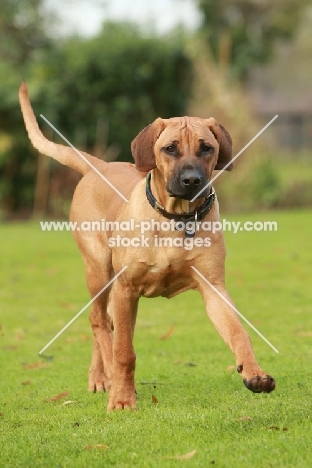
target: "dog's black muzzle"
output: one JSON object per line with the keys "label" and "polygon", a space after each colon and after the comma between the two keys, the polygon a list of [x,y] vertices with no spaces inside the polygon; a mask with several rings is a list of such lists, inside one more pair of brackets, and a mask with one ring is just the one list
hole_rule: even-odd
{"label": "dog's black muzzle", "polygon": [[[168,193],[172,197],[190,200],[206,185],[207,185],[207,181],[205,176],[200,169],[188,168],[184,168],[168,183],[167,188]],[[202,198],[208,194],[208,188],[201,194]]]}

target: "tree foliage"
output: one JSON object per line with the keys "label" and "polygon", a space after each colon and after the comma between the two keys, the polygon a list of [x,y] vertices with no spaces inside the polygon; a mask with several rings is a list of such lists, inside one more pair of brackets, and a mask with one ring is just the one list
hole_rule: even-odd
{"label": "tree foliage", "polygon": [[29,204],[32,198],[34,178],[36,169],[35,160],[31,160],[20,111],[17,100],[18,87],[23,77],[27,76],[37,52],[46,53],[52,46],[51,42],[45,33],[45,26],[47,18],[42,15],[43,0],[25,0],[21,2],[17,0],[1,0],[0,7],[0,134],[0,207],[5,207],[5,211],[13,211],[23,208]]}
{"label": "tree foliage", "polygon": [[[192,78],[191,66],[178,40],[147,37],[130,24],[105,23],[101,33],[96,37],[89,39],[74,37],[52,42],[45,34],[40,11],[41,0],[26,0],[25,4],[29,6],[29,15],[24,15],[22,23],[10,7],[5,11],[7,20],[0,23],[0,36],[10,37],[10,41],[0,49],[0,77],[2,85],[0,91],[0,205],[5,212],[30,207],[33,201],[34,185],[37,161],[28,141],[17,99],[19,83],[26,77],[36,116],[43,114],[77,147],[94,153],[94,146],[102,146],[102,154],[108,145],[119,145],[119,160],[131,160],[130,142],[142,128],[159,116],[166,117],[185,114]],[[39,123],[51,139],[51,131],[39,117]],[[0,14],[11,4],[11,0],[6,0],[0,6]],[[27,32],[38,19],[34,32],[28,36]]]}
{"label": "tree foliage", "polygon": [[0,60],[16,66],[25,65],[31,57],[35,50],[45,47],[49,41],[45,33],[45,28],[48,18],[43,12],[43,0],[10,0],[1,0],[0,9]]}
{"label": "tree foliage", "polygon": [[[53,65],[38,96],[38,104],[47,107],[47,113],[53,112],[56,124],[71,138],[79,140],[80,135],[86,149],[92,149],[97,137],[98,124],[105,123],[108,144],[116,143],[120,146],[120,160],[131,160],[130,142],[141,129],[159,116],[166,117],[184,114],[191,85],[191,66],[178,41],[143,37],[135,27],[128,24],[107,23],[97,37],[86,40],[78,37],[69,40],[54,58]],[[47,71],[49,64],[45,63],[42,70],[42,75]]]}
{"label": "tree foliage", "polygon": [[196,0],[203,15],[202,30],[209,43],[215,61],[231,66],[231,70],[234,77],[243,78],[251,66],[257,63],[263,63],[269,60],[272,56],[276,42],[281,39],[288,39],[292,38],[297,29],[303,10],[308,4],[308,0],[221,0],[217,1],[211,0]]}

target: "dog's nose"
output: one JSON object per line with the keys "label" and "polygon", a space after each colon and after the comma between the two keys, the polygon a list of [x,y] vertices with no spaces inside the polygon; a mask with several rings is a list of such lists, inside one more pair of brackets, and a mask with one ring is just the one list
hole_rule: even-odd
{"label": "dog's nose", "polygon": [[181,186],[187,188],[200,187],[200,186],[202,182],[202,176],[195,170],[188,170],[184,171],[180,178]]}

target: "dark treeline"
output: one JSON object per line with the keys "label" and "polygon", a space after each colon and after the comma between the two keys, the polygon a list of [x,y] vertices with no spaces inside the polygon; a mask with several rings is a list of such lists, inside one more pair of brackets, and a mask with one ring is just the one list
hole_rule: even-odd
{"label": "dark treeline", "polygon": [[[58,21],[43,11],[43,0],[1,0],[0,10],[0,217],[7,218],[25,212],[26,217],[31,214],[35,202],[46,197],[40,208],[46,212],[62,212],[63,208],[49,204],[49,191],[65,195],[67,184],[72,191],[73,182],[65,168],[61,170],[53,162],[43,163],[30,145],[23,123],[17,98],[19,86],[23,78],[27,80],[31,99],[36,115],[43,114],[77,147],[107,159],[131,160],[130,142],[143,127],[159,116],[166,118],[187,113],[188,103],[193,91],[193,64],[186,52],[187,36],[178,29],[167,36],[162,37],[144,34],[137,26],[123,23],[104,23],[101,33],[92,38],[72,37],[52,38],[50,24]],[[210,46],[215,61],[227,65],[233,78],[243,80],[250,65],[269,58],[275,39],[282,37],[290,37],[295,30],[300,9],[306,3],[302,0],[293,11],[290,0],[276,6],[261,2],[223,0],[217,4],[209,0],[195,0],[203,14],[201,32]],[[57,139],[49,127],[39,118],[40,125],[49,139]]]}

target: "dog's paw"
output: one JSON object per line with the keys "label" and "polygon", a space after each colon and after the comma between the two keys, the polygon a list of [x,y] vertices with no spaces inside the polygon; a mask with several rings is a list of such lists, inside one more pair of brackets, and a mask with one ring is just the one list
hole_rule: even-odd
{"label": "dog's paw", "polygon": [[118,410],[137,410],[136,404],[137,403],[128,401],[122,400],[118,400],[115,402],[113,402],[107,405],[107,411]]}
{"label": "dog's paw", "polygon": [[243,379],[243,381],[244,385],[251,391],[255,393],[269,393],[273,391],[275,389],[276,385],[274,378],[269,375],[266,375],[262,377],[258,375],[249,380],[245,379]]}
{"label": "dog's paw", "polygon": [[111,391],[110,394],[108,403],[107,407],[107,411],[117,410],[121,410],[126,409],[135,410],[137,409],[136,404],[136,399],[135,392],[123,392],[120,394],[114,393],[116,392]]}
{"label": "dog's paw", "polygon": [[92,372],[89,371],[88,386],[88,391],[96,393],[97,392],[108,392],[110,389],[111,385],[109,380],[105,374],[104,373]]}

